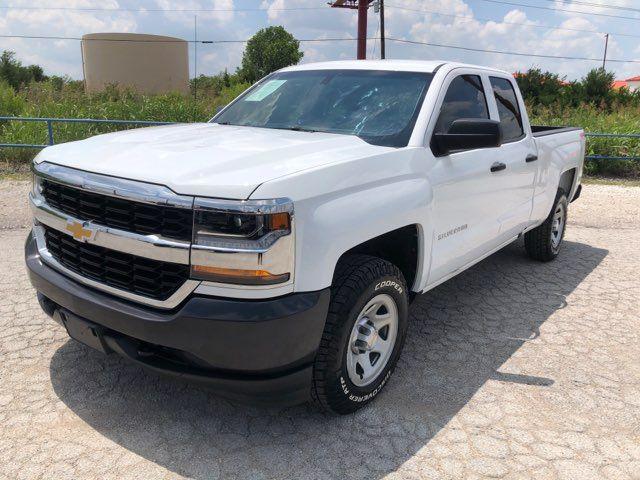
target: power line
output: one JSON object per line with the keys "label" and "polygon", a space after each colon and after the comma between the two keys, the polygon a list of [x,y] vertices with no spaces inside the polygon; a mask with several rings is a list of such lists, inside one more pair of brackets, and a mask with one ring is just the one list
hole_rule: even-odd
{"label": "power line", "polygon": [[[302,11],[311,10],[334,11],[325,7],[299,7],[277,8],[234,8],[230,9],[218,8],[176,9],[138,8],[75,7],[40,7],[22,6],[0,5],[0,9],[31,10],[58,11],[125,12],[148,13],[179,13],[234,12],[284,11]],[[478,0],[494,3],[567,12],[586,15],[600,15],[631,20],[640,19],[635,17],[617,16],[587,12],[524,4],[515,2],[496,0]],[[412,8],[399,5],[387,4],[387,6],[396,9],[456,18],[481,21],[486,22],[499,20],[478,17],[458,15],[430,10]],[[519,22],[512,22],[500,20],[500,23],[525,27],[564,31],[571,31],[598,34],[606,33],[602,31],[537,24],[530,24]],[[621,9],[640,12],[640,9],[618,6],[609,6],[588,2],[581,2],[577,0],[573,0],[576,4],[608,8]],[[640,35],[629,34],[611,31],[609,35],[636,38],[640,38]],[[544,0],[553,2],[557,0]]]}
{"label": "power line", "polygon": [[[595,2],[584,1],[580,0],[572,0],[572,4],[603,8],[626,11],[640,12],[640,8],[634,8],[620,5],[612,4],[603,4]],[[558,0],[543,0],[545,1],[554,3]]]}
{"label": "power line", "polygon": [[528,8],[540,9],[545,10],[566,12],[576,14],[594,16],[599,16],[612,18],[616,18],[628,20],[639,20],[640,17],[633,17],[601,13],[581,11],[569,9],[565,9],[552,7],[548,7],[536,5],[524,4],[521,3],[503,0],[478,0],[480,1],[497,4],[502,4],[507,5],[518,6]]}
{"label": "power line", "polygon": [[[601,32],[597,30],[593,30],[565,27],[554,26],[542,24],[531,24],[519,22],[514,22],[471,16],[465,16],[429,10],[412,8],[394,4],[387,4],[386,5],[391,8],[419,13],[425,13],[454,18],[466,19],[470,21],[475,20],[483,22],[497,22],[505,24],[512,25],[534,28],[539,28],[562,31],[570,31],[588,33],[603,35],[606,32]],[[640,38],[640,35],[612,32],[608,32],[613,36]]]}
{"label": "power line", "polygon": [[[33,39],[40,40],[58,40],[81,41],[119,42],[142,43],[181,43],[216,44],[245,43],[249,40],[239,39],[205,40],[160,39],[136,39],[114,38],[88,38],[64,36],[27,35],[26,35],[0,35],[0,38]],[[324,38],[296,39],[300,42],[323,42],[346,41],[354,41],[358,39],[351,37],[330,37]],[[377,40],[377,37],[371,37],[366,40]]]}
{"label": "power line", "polygon": [[263,11],[291,11],[316,10],[333,11],[325,6],[319,7],[294,7],[272,8],[177,8],[173,9],[169,8],[134,8],[118,7],[114,8],[102,7],[54,7],[24,6],[0,5],[0,9],[31,10],[60,11],[78,11],[101,12],[115,12],[119,11],[126,12],[149,13],[167,12],[188,13],[225,12],[240,12]]}
{"label": "power line", "polygon": [[[596,58],[573,56],[550,55],[487,49],[474,48],[455,45],[434,43],[387,37],[387,40],[399,43],[429,46],[484,53],[543,58],[570,60],[593,61],[601,62],[601,58]],[[147,42],[168,43],[175,43],[180,42],[195,43],[194,40],[155,40],[111,39],[97,39],[84,39],[84,41],[98,41],[121,42],[143,43]],[[82,37],[42,36],[16,35],[0,35],[1,38],[39,39],[46,40],[67,40],[82,41]],[[338,38],[297,39],[300,42],[324,42],[347,41],[356,41],[356,38],[348,37]],[[204,44],[220,44],[245,43],[249,40],[197,40],[197,43]],[[608,62],[621,63],[640,63],[640,60],[620,59],[607,59]],[[367,40],[379,40],[379,37],[368,37]]]}
{"label": "power line", "polygon": [[[504,51],[500,50],[483,49],[453,45],[442,44],[409,40],[393,38],[388,37],[387,40],[407,44],[421,45],[446,48],[485,53],[519,56],[521,56],[554,59],[573,60],[592,61],[601,62],[602,58],[595,58],[571,56],[548,55],[542,54],[537,54],[521,52]],[[607,59],[608,62],[625,63],[640,63],[640,60]]]}
{"label": "power line", "polygon": [[[325,7],[310,7],[254,8],[155,8],[135,8],[117,7],[113,8],[105,7],[51,7],[29,6],[0,5],[0,9],[33,10],[68,11],[98,11],[111,12],[115,11],[136,12],[142,13],[157,12],[198,13],[203,12],[229,12],[268,11],[293,11],[318,10],[331,11]],[[640,12],[640,8],[635,8],[618,5],[609,5],[579,0],[572,0],[573,4],[588,6],[634,12]],[[486,0],[480,0],[494,3],[498,3],[528,7],[594,15],[598,15],[592,12],[580,12],[569,9],[563,9],[523,4],[513,2]],[[627,17],[614,16],[614,18],[621,18],[630,19]],[[549,2],[556,2],[556,0],[543,0]],[[612,16],[605,14],[600,14],[606,16]]]}

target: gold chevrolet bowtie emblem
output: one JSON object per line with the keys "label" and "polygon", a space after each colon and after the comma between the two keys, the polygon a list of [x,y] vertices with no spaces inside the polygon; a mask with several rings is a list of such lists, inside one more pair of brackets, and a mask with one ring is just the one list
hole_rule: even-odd
{"label": "gold chevrolet bowtie emblem", "polygon": [[85,223],[74,221],[69,221],[66,226],[66,230],[70,232],[75,240],[85,242],[91,239],[95,233],[94,230],[87,228]]}

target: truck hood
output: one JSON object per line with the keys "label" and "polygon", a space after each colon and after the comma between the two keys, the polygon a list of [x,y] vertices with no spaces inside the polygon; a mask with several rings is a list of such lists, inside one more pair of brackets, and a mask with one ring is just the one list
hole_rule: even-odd
{"label": "truck hood", "polygon": [[129,130],[96,136],[85,140],[56,145],[46,148],[37,158],[37,162],[47,162],[101,174],[164,185],[180,194],[233,199],[247,199],[260,184],[273,179],[330,163],[344,161],[378,153],[390,148],[370,145],[355,136],[221,125],[205,123],[176,125]]}

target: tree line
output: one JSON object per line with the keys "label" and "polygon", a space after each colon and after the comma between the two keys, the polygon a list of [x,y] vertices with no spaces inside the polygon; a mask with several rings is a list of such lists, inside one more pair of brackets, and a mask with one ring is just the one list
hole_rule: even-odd
{"label": "tree line", "polygon": [[596,68],[591,70],[579,80],[568,82],[557,74],[537,68],[533,68],[523,72],[518,72],[514,74],[523,97],[529,106],[533,108],[554,106],[574,108],[583,105],[590,105],[609,110],[621,105],[629,105],[638,106],[640,102],[640,91],[632,92],[626,87],[613,89],[613,84],[615,77],[614,73],[607,71],[603,68]]}
{"label": "tree line", "polygon": [[208,94],[218,94],[226,88],[245,83],[252,84],[267,75],[282,68],[296,64],[303,58],[304,54],[300,49],[299,41],[281,26],[273,26],[260,30],[249,39],[245,48],[240,66],[232,75],[226,70],[217,75],[210,76],[200,75],[190,81],[192,93],[195,89],[201,90]]}

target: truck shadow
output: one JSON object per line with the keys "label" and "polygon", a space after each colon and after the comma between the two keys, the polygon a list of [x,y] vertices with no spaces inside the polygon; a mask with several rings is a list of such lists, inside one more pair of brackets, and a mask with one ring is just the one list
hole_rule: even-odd
{"label": "truck shadow", "polygon": [[609,252],[579,243],[565,241],[563,254],[552,264],[533,263],[524,256],[521,243],[513,244],[430,292],[417,298],[410,311],[409,333],[402,358],[385,392],[369,407],[353,415],[341,417],[322,414],[309,405],[280,409],[268,409],[232,404],[200,388],[150,374],[112,355],[105,357],[71,340],[57,350],[49,366],[53,387],[60,400],[98,432],[124,448],[176,474],[197,478],[378,478],[396,470],[425,446],[469,401],[487,381],[507,382],[507,388],[553,388],[554,379],[534,375],[542,366],[516,361],[528,371],[502,372],[500,367],[525,344],[538,336],[541,325],[553,314],[567,305],[566,297],[597,267]]}

